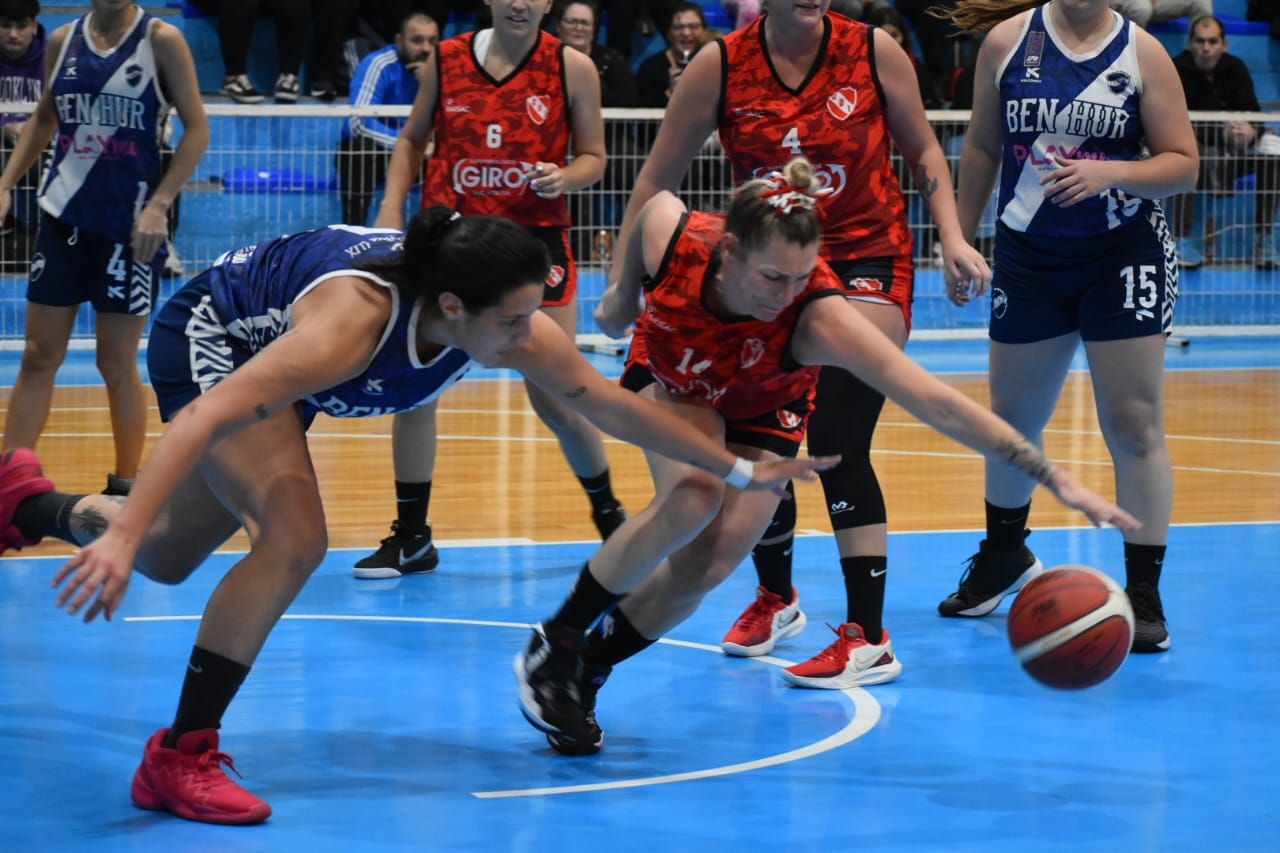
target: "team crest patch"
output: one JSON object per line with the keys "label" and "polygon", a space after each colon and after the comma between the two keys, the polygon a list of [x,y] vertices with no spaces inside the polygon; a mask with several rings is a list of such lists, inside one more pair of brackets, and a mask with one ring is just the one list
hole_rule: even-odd
{"label": "team crest patch", "polygon": [[795,413],[785,409],[777,410],[778,421],[782,427],[789,430],[797,428],[801,424],[802,420],[801,416]]}
{"label": "team crest patch", "polygon": [[1106,75],[1106,81],[1108,86],[1113,93],[1119,94],[1124,92],[1130,87],[1131,81],[1130,75],[1126,72],[1117,70]]}
{"label": "team crest patch", "polygon": [[129,65],[125,70],[125,77],[126,81],[130,87],[135,87],[141,82],[143,75],[143,68],[139,65],[135,63]]}
{"label": "team crest patch", "polygon": [[1007,310],[1009,302],[1007,295],[1003,290],[999,288],[992,289],[992,313],[994,317],[998,319],[1003,318]]}
{"label": "team crest patch", "polygon": [[37,253],[33,259],[30,266],[29,276],[31,281],[36,281],[41,277],[46,265],[46,257],[41,253]]}
{"label": "team crest patch", "polygon": [[846,86],[841,88],[829,96],[827,100],[827,109],[834,118],[841,121],[848,119],[855,112],[857,105],[857,90],[853,87]]}
{"label": "team crest patch", "polygon": [[741,367],[744,369],[752,367],[762,359],[764,354],[764,344],[761,340],[754,338],[748,338],[743,343],[741,354]]}
{"label": "team crest patch", "polygon": [[531,95],[526,100],[526,107],[528,115],[533,122],[538,125],[542,125],[548,117],[550,112],[550,106],[546,97],[542,95]]}
{"label": "team crest patch", "polygon": [[564,281],[566,274],[564,267],[553,264],[550,268],[546,282],[546,286],[553,287],[557,287]]}

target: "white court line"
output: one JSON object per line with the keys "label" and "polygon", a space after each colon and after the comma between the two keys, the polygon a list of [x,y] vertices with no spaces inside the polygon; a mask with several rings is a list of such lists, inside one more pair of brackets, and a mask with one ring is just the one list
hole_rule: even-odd
{"label": "white court line", "polygon": [[[871,695],[861,688],[854,687],[839,691],[854,705],[854,716],[842,729],[823,739],[786,752],[734,764],[681,773],[595,783],[535,788],[472,792],[472,796],[481,799],[494,799],[556,795],[631,788],[698,780],[742,773],[802,760],[830,751],[853,741],[872,729],[881,716],[881,706]],[[285,614],[280,619],[296,621],[333,621],[450,624],[530,630],[535,626],[526,623],[426,617],[409,617],[327,614]],[[201,615],[124,617],[124,622],[184,622],[201,620]],[[719,646],[662,638],[657,643],[723,655]],[[770,656],[758,656],[748,660],[781,667],[790,666],[793,662]]]}

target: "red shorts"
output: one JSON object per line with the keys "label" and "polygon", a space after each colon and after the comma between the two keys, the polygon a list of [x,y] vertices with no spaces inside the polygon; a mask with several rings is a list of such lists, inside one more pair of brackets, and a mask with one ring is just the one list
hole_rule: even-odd
{"label": "red shorts", "polygon": [[570,304],[576,296],[577,280],[576,264],[570,248],[567,229],[556,227],[532,227],[527,229],[546,246],[551,262],[551,270],[544,287],[542,307],[556,307]]}
{"label": "red shorts", "polygon": [[828,260],[829,265],[844,284],[848,298],[897,305],[902,310],[908,333],[911,327],[911,308],[914,286],[913,264],[909,256],[858,259]]}

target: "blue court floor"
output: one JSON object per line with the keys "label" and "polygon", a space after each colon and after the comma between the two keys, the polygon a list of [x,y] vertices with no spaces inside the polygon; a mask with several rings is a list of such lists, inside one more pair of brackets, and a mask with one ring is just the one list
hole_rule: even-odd
{"label": "blue court floor", "polygon": [[[750,571],[740,571],[665,642],[620,667],[601,694],[599,713],[608,743],[599,757],[555,756],[518,713],[510,662],[528,635],[524,625],[545,616],[565,593],[591,544],[448,546],[437,574],[394,581],[356,581],[348,574],[353,553],[333,551],[273,635],[223,725],[223,740],[250,788],[271,801],[275,816],[259,828],[210,827],[133,809],[127,788],[146,736],[170,719],[203,602],[234,556],[218,555],[183,587],[163,587],[137,577],[118,621],[87,626],[54,610],[49,584],[58,559],[6,559],[0,565],[0,762],[8,779],[0,810],[5,850],[377,850],[381,849],[558,850],[787,850],[851,847],[873,850],[1275,850],[1280,837],[1278,625],[1280,524],[1175,527],[1163,587],[1175,645],[1164,655],[1131,657],[1112,680],[1089,691],[1063,694],[1037,685],[1019,670],[1007,648],[1003,613],[973,621],[942,620],[932,608],[952,587],[979,535],[965,532],[893,535],[886,621],[906,670],[898,683],[843,693],[785,687],[776,667],[818,651],[828,641],[822,623],[842,618],[843,601],[829,536],[798,541],[797,581],[811,626],[765,661],[728,659],[714,645],[751,594]],[[1047,564],[1084,561],[1118,574],[1118,532],[1039,529],[1030,540]]]}

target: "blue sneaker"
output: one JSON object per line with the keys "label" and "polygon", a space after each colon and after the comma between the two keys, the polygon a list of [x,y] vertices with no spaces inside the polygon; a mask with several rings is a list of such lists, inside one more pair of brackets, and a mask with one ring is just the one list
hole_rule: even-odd
{"label": "blue sneaker", "polygon": [[1178,238],[1177,245],[1178,267],[1186,269],[1194,269],[1203,266],[1205,262],[1205,257],[1198,241],[1188,238]]}

